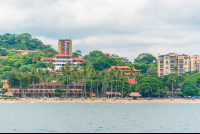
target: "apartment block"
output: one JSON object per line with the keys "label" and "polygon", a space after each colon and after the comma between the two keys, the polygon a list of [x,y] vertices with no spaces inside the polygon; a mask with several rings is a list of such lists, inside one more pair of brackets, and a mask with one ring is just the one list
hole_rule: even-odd
{"label": "apartment block", "polygon": [[58,53],[63,54],[72,55],[72,41],[70,36],[70,39],[59,39],[58,44]]}
{"label": "apartment block", "polygon": [[177,66],[178,68],[178,75],[180,75],[184,73],[184,72],[191,71],[200,70],[199,65],[200,64],[199,55],[195,55],[191,56],[191,52],[189,55],[184,54],[170,53],[169,54],[163,55],[158,54],[158,62],[157,64],[158,68],[157,73],[158,71],[158,76],[162,77],[163,75],[167,75],[173,72],[174,72],[174,67]]}

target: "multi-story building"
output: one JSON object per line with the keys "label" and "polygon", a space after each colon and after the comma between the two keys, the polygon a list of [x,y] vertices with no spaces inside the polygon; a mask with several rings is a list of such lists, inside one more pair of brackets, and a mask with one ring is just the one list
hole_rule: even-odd
{"label": "multi-story building", "polygon": [[74,83],[67,85],[60,83],[50,83],[42,82],[38,84],[29,84],[31,85],[27,88],[22,90],[19,89],[19,87],[11,87],[7,81],[6,81],[3,86],[3,88],[9,90],[7,91],[11,93],[16,97],[22,97],[22,94],[26,94],[26,97],[29,97],[34,94],[34,96],[36,96],[38,97],[43,95],[51,97],[54,97],[56,95],[55,90],[58,89],[63,89],[62,85],[63,86],[64,86],[64,90],[68,93],[67,94],[71,96],[71,97],[75,95],[78,97],[80,97],[83,92],[82,91],[82,87],[83,83]]}
{"label": "multi-story building", "polygon": [[70,39],[59,39],[58,44],[58,51],[61,55],[62,54],[72,55],[72,41],[70,36]]}
{"label": "multi-story building", "polygon": [[56,67],[55,70],[59,69],[64,66],[67,64],[65,63],[69,63],[73,66],[82,66],[82,62],[85,60],[82,58],[74,58],[70,55],[64,54],[60,54],[50,57],[43,57],[42,56],[41,61],[43,61],[47,63],[52,62],[55,66]]}
{"label": "multi-story building", "polygon": [[190,53],[189,55],[183,54],[178,54],[178,55],[174,53],[168,53],[170,54],[162,55],[158,54],[158,60],[157,64],[158,68],[157,73],[158,71],[158,76],[162,77],[163,75],[167,75],[173,72],[174,72],[174,67],[177,66],[178,70],[178,75],[180,75],[184,73],[185,72],[189,71],[200,70],[199,65],[200,64],[199,55],[193,55],[192,57]]}

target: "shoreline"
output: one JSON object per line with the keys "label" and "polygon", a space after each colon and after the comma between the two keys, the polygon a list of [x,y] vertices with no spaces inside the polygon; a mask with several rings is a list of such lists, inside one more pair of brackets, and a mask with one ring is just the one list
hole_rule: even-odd
{"label": "shoreline", "polygon": [[94,99],[94,101],[91,101],[91,99],[84,99],[82,102],[81,99],[74,99],[71,101],[68,99],[59,100],[51,99],[51,98],[47,100],[41,99],[37,99],[33,98],[35,99],[30,98],[26,100],[25,98],[20,99],[22,100],[10,99],[6,99],[8,100],[2,99],[0,99],[0,103],[115,103],[113,104],[120,103],[200,103],[200,99],[196,99],[192,100],[193,99],[173,99],[173,101],[170,99],[156,99],[148,100],[144,99],[134,100],[125,100],[121,99],[113,101],[113,99],[109,98],[106,99],[106,101],[102,101],[102,99]]}

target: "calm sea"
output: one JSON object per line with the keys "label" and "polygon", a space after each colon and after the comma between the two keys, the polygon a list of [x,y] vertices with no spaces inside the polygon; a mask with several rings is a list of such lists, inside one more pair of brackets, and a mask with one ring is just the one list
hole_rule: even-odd
{"label": "calm sea", "polygon": [[188,103],[131,103],[127,104],[123,103],[110,104],[96,103],[98,104],[80,103],[82,104],[76,103],[0,103],[0,133],[5,132],[40,132],[44,133],[55,132],[78,132],[87,133],[114,132],[112,133],[121,132],[149,132],[153,133],[162,132],[200,132],[200,104]]}

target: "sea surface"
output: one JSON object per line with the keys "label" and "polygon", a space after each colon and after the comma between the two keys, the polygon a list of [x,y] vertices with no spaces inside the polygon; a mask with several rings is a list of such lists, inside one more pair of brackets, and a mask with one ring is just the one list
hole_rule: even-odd
{"label": "sea surface", "polygon": [[17,133],[25,132],[44,133],[57,132],[70,133],[74,132],[87,133],[100,133],[109,132],[113,133],[132,132],[144,132],[157,133],[163,132],[167,133],[176,132],[200,132],[200,103],[196,104],[192,103],[120,103],[113,104],[105,103],[39,103],[0,103],[0,133],[6,132]]}

